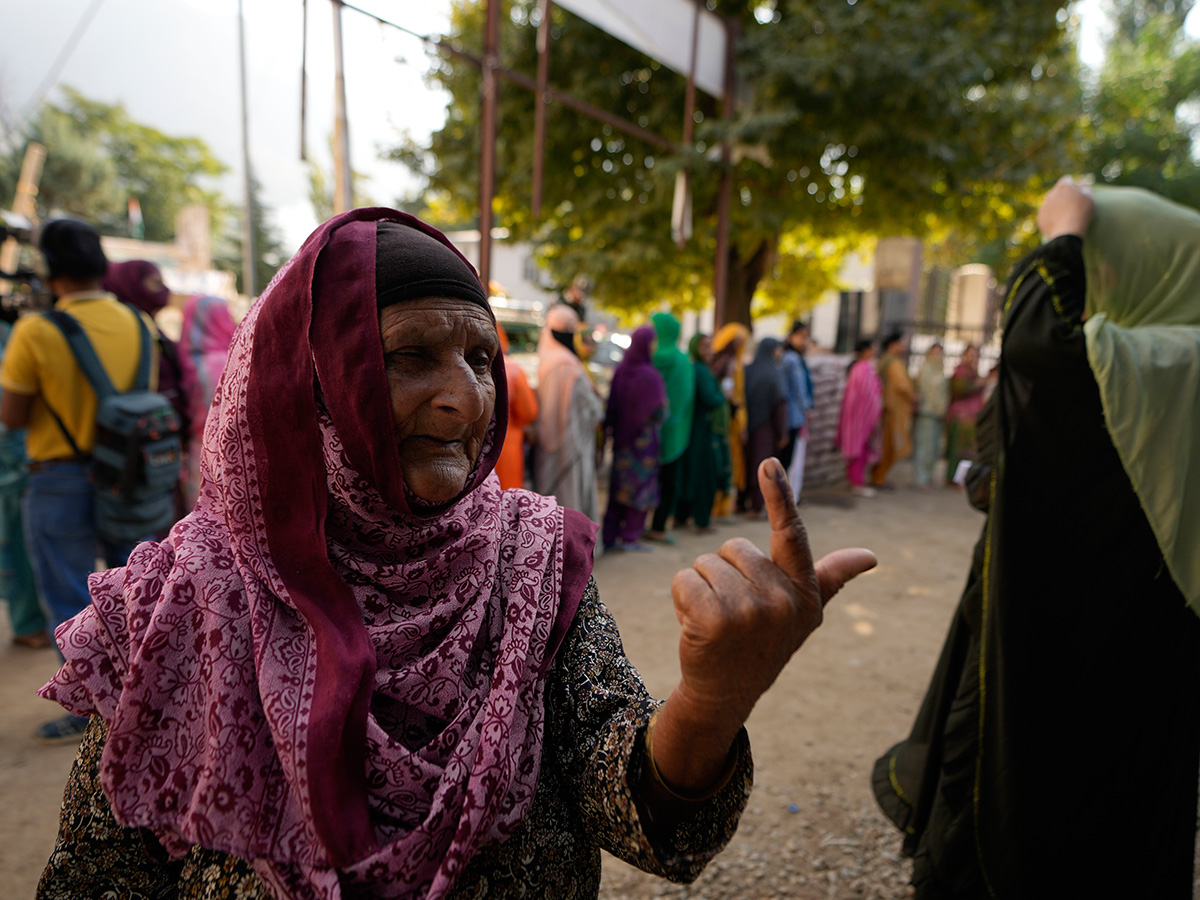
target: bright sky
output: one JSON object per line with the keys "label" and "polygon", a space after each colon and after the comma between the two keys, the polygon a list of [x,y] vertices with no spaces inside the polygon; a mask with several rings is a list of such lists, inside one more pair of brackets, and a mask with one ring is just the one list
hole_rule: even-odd
{"label": "bright sky", "polygon": [[[100,8],[60,74],[59,83],[71,85],[95,100],[125,103],[132,117],[173,135],[201,137],[233,171],[223,186],[229,197],[240,200],[241,153],[238,66],[237,0],[99,0]],[[421,42],[347,8],[342,14],[353,167],[371,177],[366,190],[379,203],[390,204],[415,185],[403,166],[378,160],[378,148],[396,143],[402,131],[421,139],[441,124],[446,98],[423,83],[429,60]],[[252,162],[289,252],[317,225],[308,198],[308,171],[299,158],[299,124],[302,0],[245,0]],[[11,119],[37,103],[39,90],[75,26],[95,0],[0,0],[0,19],[6,40],[0,63],[0,106]],[[308,0],[308,144],[310,155],[331,171],[328,138],[333,126],[332,12],[329,0]],[[446,30],[450,0],[358,0],[357,4],[423,35]],[[1081,58],[1093,67],[1103,58],[1100,0],[1079,0],[1075,7],[1082,24]],[[1193,32],[1200,18],[1191,16],[1188,31]]]}
{"label": "bright sky", "polygon": [[[174,136],[200,136],[234,172],[222,185],[229,198],[241,202],[241,132],[238,57],[237,0],[104,0],[58,79],[96,100],[125,103],[132,117]],[[346,8],[342,14],[352,165],[372,178],[365,189],[376,202],[389,205],[415,184],[403,165],[378,160],[378,148],[396,143],[403,130],[422,137],[441,125],[446,98],[423,83],[429,64],[422,42]],[[302,0],[245,0],[251,160],[289,252],[317,225],[308,198],[308,169],[298,158],[302,27]],[[20,115],[31,103],[72,31],[94,0],[0,0],[5,46],[0,59],[0,105],[9,117]],[[328,0],[309,0],[307,141],[310,156],[319,160],[331,178],[329,137],[333,129],[333,72],[332,7]],[[354,4],[424,35],[445,30],[448,24],[449,0],[363,0]],[[0,198],[0,206],[9,206],[12,198]]]}

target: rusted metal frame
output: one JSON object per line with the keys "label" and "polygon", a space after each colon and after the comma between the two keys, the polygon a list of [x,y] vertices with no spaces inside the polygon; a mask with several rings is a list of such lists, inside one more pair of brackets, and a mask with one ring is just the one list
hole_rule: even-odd
{"label": "rusted metal frame", "polygon": [[[643,128],[635,123],[601,109],[549,86],[546,91],[546,96],[551,100],[611,126],[616,129],[667,151],[679,151],[681,147],[669,139]],[[529,90],[537,90],[537,82],[520,73],[500,68],[497,72],[507,80]]]}
{"label": "rusted metal frame", "polygon": [[242,154],[243,174],[243,200],[242,243],[243,257],[242,261],[243,289],[246,296],[252,298],[257,295],[256,268],[257,251],[256,247],[251,162],[249,145],[245,31],[242,0],[238,0],[238,24]]}
{"label": "rusted metal frame", "polygon": [[490,293],[490,277],[492,242],[493,202],[495,187],[495,147],[497,130],[499,50],[499,26],[500,0],[486,0],[486,22],[484,40],[484,57],[481,62],[482,74],[482,127],[480,165],[480,236],[479,273],[485,289]]}
{"label": "rusted metal frame", "polygon": [[[730,143],[727,137],[721,143],[721,156],[722,172],[718,198],[718,216],[716,242],[716,258],[714,262],[714,331],[725,323],[727,310],[730,241],[729,237],[733,187],[732,156]],[[721,111],[723,121],[727,124],[733,119],[735,100],[734,51],[739,28],[734,20],[724,19],[727,37],[724,94]]]}
{"label": "rusted metal frame", "polygon": [[[546,96],[551,100],[611,126],[616,129],[667,151],[679,151],[680,147],[669,139],[643,128],[628,120],[612,114],[549,86],[546,90]],[[537,82],[520,73],[500,68],[497,72],[508,81],[530,90],[537,90]]]}
{"label": "rusted metal frame", "polygon": [[[698,47],[699,4],[697,4],[697,22],[693,34],[692,70],[689,74],[689,109],[685,121],[685,142],[681,145],[638,125],[549,86],[541,71],[545,57],[541,54],[541,37],[539,33],[539,78],[535,79],[497,65],[491,68],[493,73],[520,87],[535,93],[540,101],[537,108],[542,113],[547,102],[555,102],[665,151],[678,153],[689,147],[694,116],[694,68]],[[721,144],[722,173],[718,197],[718,215],[714,269],[714,327],[723,325],[726,318],[728,292],[730,233],[733,182],[731,149],[728,139]],[[725,84],[722,102],[722,120],[732,121],[735,105],[734,51],[737,35],[736,22],[724,19],[727,34]],[[481,202],[481,224],[485,214],[488,220],[489,232],[481,231],[480,275],[487,284],[486,267],[490,268],[490,252],[491,190]],[[485,94],[488,68],[481,59],[443,40],[431,41],[442,51],[482,69],[485,77]],[[487,137],[488,125],[485,118],[483,155],[494,150],[494,120],[491,124],[493,139]],[[540,164],[535,158],[535,198],[540,208]],[[544,144],[544,134],[537,139],[538,149]],[[541,24],[548,22],[548,13]]]}
{"label": "rusted metal frame", "polygon": [[[666,151],[678,151],[682,148],[669,139],[647,130],[630,121],[602,110],[563,92],[547,86],[543,95],[543,102],[556,102]],[[382,24],[395,28],[421,40],[456,58],[462,59],[478,68],[483,69],[483,59],[456,47],[450,42],[421,34],[347,2],[342,2],[343,7],[367,16]],[[524,75],[507,69],[497,64],[495,69],[497,75],[529,91],[538,91],[538,82]]]}
{"label": "rusted metal frame", "polygon": [[[683,146],[689,148],[693,146],[694,121],[696,99],[695,70],[697,61],[699,32],[701,17],[701,0],[694,0],[694,12],[688,76],[685,97],[685,106],[683,128]],[[690,191],[690,173],[685,169],[683,173],[685,212],[687,208],[687,198]],[[676,238],[677,246],[681,251],[685,248],[687,238],[684,228],[681,227]]]}
{"label": "rusted metal frame", "polygon": [[300,147],[299,160],[307,163],[306,139],[307,87],[307,8],[308,0],[302,0],[302,42],[300,106]]}
{"label": "rusted metal frame", "polygon": [[543,187],[547,96],[549,83],[550,31],[550,19],[553,5],[552,0],[540,0],[539,8],[540,12],[537,40],[538,68],[535,113],[534,157],[531,214],[535,221],[540,218]]}
{"label": "rusted metal frame", "polygon": [[333,213],[339,214],[352,208],[352,175],[344,69],[344,60],[341,21],[342,0],[332,0],[335,80],[335,136],[333,152],[334,160],[334,186]]}
{"label": "rusted metal frame", "polygon": [[[587,103],[552,87],[547,87],[545,97],[551,101],[556,102],[666,151],[679,152],[682,147],[669,139],[643,128],[635,123]],[[537,81],[525,75],[502,67],[497,67],[495,71],[502,78],[524,89],[537,92],[538,88]],[[483,64],[481,59],[444,41],[433,41],[439,49],[481,68]]]}

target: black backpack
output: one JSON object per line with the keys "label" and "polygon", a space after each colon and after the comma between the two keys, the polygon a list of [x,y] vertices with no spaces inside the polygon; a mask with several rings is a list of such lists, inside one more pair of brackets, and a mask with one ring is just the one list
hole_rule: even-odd
{"label": "black backpack", "polygon": [[[175,521],[175,494],[182,463],[181,422],[167,397],[149,390],[152,339],[141,315],[135,312],[140,332],[140,360],[133,388],[123,393],[116,390],[77,319],[57,309],[45,314],[62,332],[82,372],[93,387],[98,399],[95,442],[91,456],[90,475],[93,487],[94,524],[99,536],[111,542],[128,544],[155,537]],[[56,412],[49,409],[77,457],[84,455]]]}

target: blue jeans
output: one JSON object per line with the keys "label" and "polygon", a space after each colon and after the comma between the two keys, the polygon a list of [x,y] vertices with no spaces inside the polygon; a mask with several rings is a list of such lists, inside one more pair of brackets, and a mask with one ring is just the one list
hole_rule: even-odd
{"label": "blue jeans", "polygon": [[92,491],[83,463],[57,463],[29,475],[24,501],[24,516],[27,548],[51,634],[61,624],[86,608],[91,603],[86,579],[95,569],[98,554],[102,555],[108,568],[124,566],[134,545],[119,545],[100,541],[94,529]]}

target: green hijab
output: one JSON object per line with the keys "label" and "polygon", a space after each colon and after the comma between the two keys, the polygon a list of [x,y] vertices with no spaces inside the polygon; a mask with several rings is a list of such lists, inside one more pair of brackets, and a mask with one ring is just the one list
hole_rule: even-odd
{"label": "green hijab", "polygon": [[1153,530],[1172,577],[1194,611],[1200,614],[1200,213],[1137,188],[1096,187],[1094,193],[1096,212],[1083,244],[1087,284],[1085,332],[1089,362],[1098,383],[1108,429]]}
{"label": "green hijab", "polygon": [[694,405],[695,375],[693,366],[687,355],[678,348],[681,326],[679,322],[672,314],[663,312],[650,317],[657,336],[657,348],[652,361],[664,380],[669,404],[668,417],[662,428],[660,457],[663,463],[669,463],[680,457],[687,447],[691,432]]}

